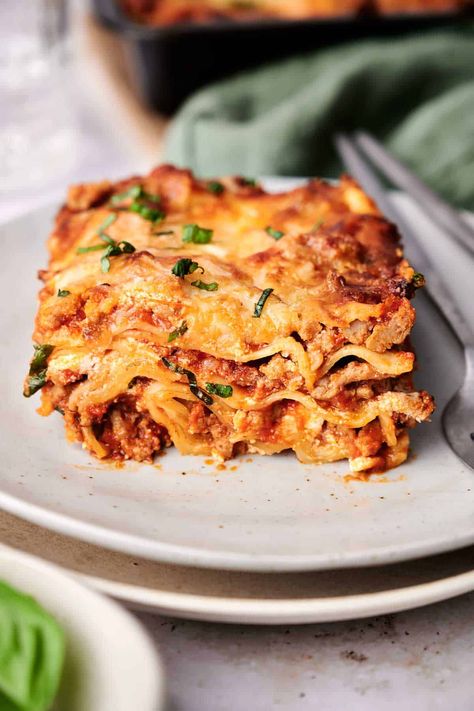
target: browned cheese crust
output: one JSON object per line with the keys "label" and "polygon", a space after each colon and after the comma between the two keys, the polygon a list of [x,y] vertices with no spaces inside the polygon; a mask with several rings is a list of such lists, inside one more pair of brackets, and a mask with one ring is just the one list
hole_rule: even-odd
{"label": "browned cheese crust", "polygon": [[[240,452],[273,453],[292,448],[302,462],[320,462],[349,458],[353,471],[380,471],[403,462],[408,452],[407,428],[430,416],[434,404],[428,393],[414,391],[411,378],[415,357],[407,340],[416,316],[410,299],[422,280],[404,258],[397,231],[351,178],[344,176],[336,186],[317,179],[289,192],[270,194],[246,179],[229,177],[214,181],[198,180],[188,171],[164,165],[143,176],[115,183],[83,184],[71,188],[48,242],[50,263],[40,274],[43,284],[34,334],[35,343],[50,346],[43,360],[42,415],[57,409],[64,413],[68,438],[81,442],[97,456],[150,461],[163,447],[174,443],[182,452],[228,458]],[[196,225],[197,241],[183,241],[185,225]],[[189,268],[183,273],[175,266],[180,262]]]}

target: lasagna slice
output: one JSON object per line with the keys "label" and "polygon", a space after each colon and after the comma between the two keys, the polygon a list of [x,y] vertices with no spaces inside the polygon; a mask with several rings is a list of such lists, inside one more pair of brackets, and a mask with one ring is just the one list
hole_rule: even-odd
{"label": "lasagna slice", "polygon": [[292,449],[302,463],[328,462],[348,458],[353,472],[374,472],[396,466],[408,457],[408,429],[429,417],[434,407],[429,393],[414,391],[411,376],[416,360],[408,339],[416,315],[410,299],[423,280],[404,259],[397,231],[351,178],[344,176],[336,186],[317,179],[289,192],[269,194],[252,180],[235,177],[199,181],[190,172],[165,165],[140,178],[72,186],[48,242],[50,257],[48,268],[39,274],[43,283],[34,334],[35,350],[23,391],[28,396],[42,389],[41,415],[57,410],[64,416],[68,440],[79,442],[98,458],[149,460],[163,448],[173,444],[183,453],[228,458],[243,452],[270,454]]}
{"label": "lasagna slice", "polygon": [[456,11],[469,6],[472,0],[234,0],[121,0],[120,4],[125,14],[133,20],[151,26],[171,25],[176,23],[203,22],[225,20],[254,20],[268,18],[293,19],[291,20],[345,16],[404,13],[426,13]]}

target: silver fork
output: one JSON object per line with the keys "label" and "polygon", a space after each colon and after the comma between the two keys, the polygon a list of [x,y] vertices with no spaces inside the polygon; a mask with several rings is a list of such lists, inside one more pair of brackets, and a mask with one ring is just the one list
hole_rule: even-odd
{"label": "silver fork", "polygon": [[[456,299],[446,283],[442,281],[429,256],[406,223],[386,193],[375,173],[358,150],[362,148],[369,158],[371,150],[370,144],[359,144],[344,135],[338,135],[335,140],[337,149],[348,170],[359,182],[364,189],[378,204],[380,208],[390,220],[397,224],[402,235],[410,246],[410,250],[417,265],[426,276],[429,287],[429,296],[459,340],[464,350],[465,362],[465,374],[463,383],[447,404],[442,415],[443,430],[450,447],[465,464],[474,469],[474,325],[469,323],[457,306]],[[390,160],[390,155],[385,152],[385,160]],[[379,162],[377,166],[385,172]]]}

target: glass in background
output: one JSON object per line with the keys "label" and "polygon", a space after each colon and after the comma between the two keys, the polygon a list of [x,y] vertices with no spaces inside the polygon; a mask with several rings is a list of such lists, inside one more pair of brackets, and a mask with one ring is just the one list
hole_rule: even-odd
{"label": "glass in background", "polygon": [[43,185],[70,171],[76,160],[77,133],[73,99],[68,86],[70,80],[70,66],[67,39],[67,9],[65,0],[0,0],[0,192]]}

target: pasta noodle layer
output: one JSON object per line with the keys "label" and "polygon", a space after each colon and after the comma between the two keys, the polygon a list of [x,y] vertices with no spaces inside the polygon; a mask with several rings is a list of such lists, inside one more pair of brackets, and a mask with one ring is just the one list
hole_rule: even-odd
{"label": "pasta noodle layer", "polygon": [[43,416],[57,409],[64,417],[68,439],[81,442],[95,457],[149,461],[163,448],[175,444],[184,454],[206,454],[223,460],[243,452],[270,454],[292,449],[302,462],[324,462],[348,458],[353,472],[374,472],[398,465],[406,458],[409,444],[407,429],[429,417],[434,406],[429,393],[414,391],[411,375],[416,361],[408,339],[416,315],[410,299],[423,281],[404,258],[397,231],[351,178],[344,176],[336,186],[316,179],[297,189],[277,194],[266,193],[255,181],[238,177],[199,181],[188,171],[165,165],[140,178],[72,186],[48,242],[50,263],[40,274],[43,283],[34,334],[35,352],[24,387],[27,397],[41,388]]}

